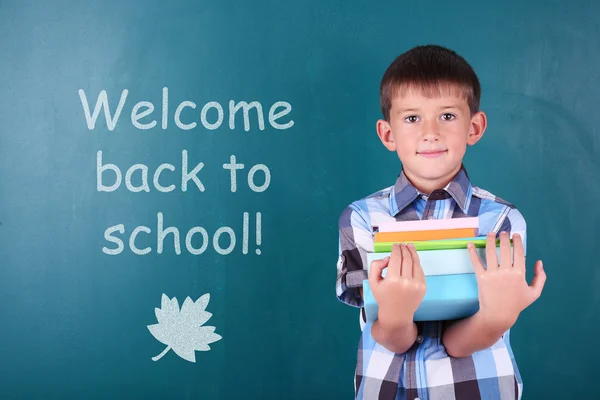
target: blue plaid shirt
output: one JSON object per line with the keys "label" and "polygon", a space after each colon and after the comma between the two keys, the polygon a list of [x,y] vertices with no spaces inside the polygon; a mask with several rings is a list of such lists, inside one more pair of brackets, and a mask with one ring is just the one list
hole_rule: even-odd
{"label": "blue plaid shirt", "polygon": [[526,252],[526,224],[522,215],[514,206],[482,189],[472,185],[463,166],[460,171],[444,189],[435,191],[428,195],[419,192],[409,181],[402,170],[394,185],[353,202],[344,209],[339,220],[339,256],[337,266],[336,294],[339,300],[352,306],[361,308],[359,315],[362,332],[359,343],[355,376],[356,399],[372,399],[469,400],[486,399],[493,400],[520,399],[523,387],[521,377],[510,345],[509,330],[491,347],[462,358],[455,358],[448,355],[441,339],[445,328],[450,321],[437,321],[417,322],[418,334],[416,342],[404,354],[397,354],[389,351],[374,340],[371,334],[371,323],[366,323],[362,299],[358,290],[367,276],[367,252],[373,252],[374,234],[380,222],[395,221],[473,217],[479,217],[479,236],[485,236],[490,230],[498,234],[502,231],[521,234]]}

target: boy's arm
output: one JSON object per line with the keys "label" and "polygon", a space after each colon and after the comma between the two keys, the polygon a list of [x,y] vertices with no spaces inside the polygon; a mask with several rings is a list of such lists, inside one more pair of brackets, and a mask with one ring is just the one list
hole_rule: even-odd
{"label": "boy's arm", "polygon": [[490,347],[499,340],[502,336],[511,326],[503,326],[497,323],[491,323],[480,313],[478,312],[472,316],[452,323],[444,332],[442,340],[448,354],[453,357],[457,358],[466,357],[476,352]]}
{"label": "boy's arm", "polygon": [[411,321],[404,325],[392,326],[382,324],[380,318],[372,324],[371,332],[373,339],[387,349],[397,354],[405,353],[416,341],[418,330],[415,323]]}
{"label": "boy's arm", "polygon": [[[380,318],[373,323],[371,330],[372,337],[375,341],[394,353],[401,354],[406,352],[416,341],[418,330],[416,324],[412,321],[404,325],[396,326],[390,326],[385,324],[385,320],[383,325]],[[359,290],[361,296],[364,300],[362,286]]]}
{"label": "boy's arm", "polygon": [[[378,318],[371,327],[371,332],[373,339],[387,349],[397,354],[405,353],[416,341],[418,329],[414,320],[414,315],[426,292],[425,276],[422,269],[417,252],[413,245],[393,244],[390,257],[372,262],[369,275],[369,282],[375,298],[379,304]],[[387,267],[387,274],[384,279],[381,272]]]}
{"label": "boy's arm", "polygon": [[[390,326],[378,319],[373,324],[371,328],[371,335],[375,341],[394,353],[400,354],[404,353],[415,343],[418,331],[416,324],[412,321],[406,324],[397,326]],[[360,296],[364,299],[362,286],[360,289],[359,287]]]}
{"label": "boy's arm", "polygon": [[[366,261],[368,252],[372,251],[374,239],[371,227],[359,211],[357,206],[351,205],[343,210],[339,220],[339,258],[337,268],[336,293],[338,300],[355,307],[364,307],[362,283],[364,279],[368,278],[367,269],[364,265]],[[416,324],[411,320],[407,322],[401,322],[387,319],[381,317],[371,326],[371,333],[375,341],[394,353],[403,353],[414,344],[417,334]]]}
{"label": "boy's arm", "polygon": [[[463,357],[468,356],[475,352],[488,348],[498,341],[511,326],[502,326],[497,323],[490,324],[481,313],[481,310],[471,317],[454,322],[449,326],[442,336],[442,340],[449,354],[456,357]],[[523,245],[523,255],[526,256],[526,221],[520,212],[515,208],[511,208],[508,213],[498,231],[510,231],[513,235],[516,234],[520,235]],[[494,233],[494,240],[497,238]],[[491,231],[488,235],[493,234]]]}
{"label": "boy's arm", "polygon": [[444,332],[442,340],[448,354],[454,357],[466,357],[477,351],[491,347],[516,321],[521,311],[537,300],[541,294],[546,278],[541,261],[536,262],[533,281],[530,287],[527,283],[525,273],[525,250],[521,235],[513,234],[513,242],[514,262],[511,256],[508,232],[500,233],[500,261],[497,260],[495,235],[492,231],[487,238],[486,250],[487,270],[483,265],[471,243],[469,245],[469,251],[478,282],[480,307],[478,312],[471,317],[455,322]]}

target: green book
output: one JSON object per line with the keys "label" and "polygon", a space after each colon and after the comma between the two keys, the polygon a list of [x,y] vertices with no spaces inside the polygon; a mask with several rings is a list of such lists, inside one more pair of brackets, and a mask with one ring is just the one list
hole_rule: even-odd
{"label": "green book", "polygon": [[[469,242],[473,242],[476,248],[486,248],[486,237],[477,237],[473,238],[467,238],[451,239],[437,240],[408,242],[374,242],[374,253],[385,252],[390,252],[394,243],[413,243],[417,251],[439,250],[458,249],[466,249]],[[498,247],[500,243],[500,239],[496,239],[496,246]],[[512,238],[510,241],[512,247]]]}

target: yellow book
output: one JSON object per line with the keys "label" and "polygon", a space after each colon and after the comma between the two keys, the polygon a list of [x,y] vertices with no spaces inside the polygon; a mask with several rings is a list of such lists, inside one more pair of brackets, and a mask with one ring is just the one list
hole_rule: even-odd
{"label": "yellow book", "polygon": [[425,230],[417,231],[395,232],[377,232],[374,234],[375,242],[404,242],[417,241],[440,240],[446,239],[467,238],[477,236],[477,230],[474,228],[462,228],[460,229]]}

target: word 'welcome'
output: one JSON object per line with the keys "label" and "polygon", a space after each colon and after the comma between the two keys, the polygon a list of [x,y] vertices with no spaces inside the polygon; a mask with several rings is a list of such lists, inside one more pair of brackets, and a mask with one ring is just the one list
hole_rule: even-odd
{"label": "word 'welcome'", "polygon": [[[199,116],[192,117],[188,115],[186,121],[182,121],[182,114],[186,108],[197,109],[197,103],[186,100],[179,103],[175,109],[173,119],[176,126],[183,130],[191,130],[198,126],[198,119],[203,127],[209,130],[215,130],[221,127],[224,121],[225,110],[219,102],[213,101],[208,102],[202,106]],[[79,89],[79,95],[83,109],[88,129],[94,131],[100,111],[104,111],[106,126],[110,132],[114,130],[125,106],[129,91],[125,88],[121,94],[119,102],[115,111],[111,113],[106,90],[102,90],[97,98],[93,113],[90,112],[90,106],[84,89]],[[228,107],[228,125],[231,130],[235,129],[236,117],[237,112],[242,110],[244,122],[244,131],[250,131],[250,110],[255,108],[258,127],[261,131],[265,129],[265,124],[262,104],[257,101],[247,102],[230,100]],[[134,127],[141,130],[148,130],[157,126],[157,120],[153,114],[155,110],[154,102],[146,101],[139,101],[131,109],[131,122]],[[283,130],[291,128],[294,124],[293,119],[286,122],[280,120],[291,112],[292,108],[290,103],[283,101],[277,101],[269,107],[268,122],[274,129]],[[169,102],[168,87],[163,87],[162,94],[161,129],[166,130],[169,124]],[[213,115],[209,117],[209,112]]]}

